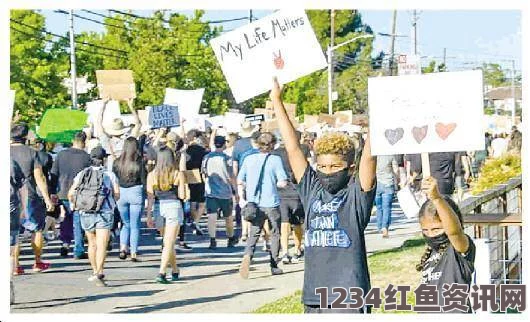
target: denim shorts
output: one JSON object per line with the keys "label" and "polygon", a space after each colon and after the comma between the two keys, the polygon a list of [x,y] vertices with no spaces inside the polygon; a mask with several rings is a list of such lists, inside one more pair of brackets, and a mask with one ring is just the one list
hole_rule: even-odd
{"label": "denim shorts", "polygon": [[106,229],[110,230],[113,228],[114,220],[114,213],[107,212],[89,213],[84,212],[80,211],[80,219],[82,228],[86,231],[91,232],[95,231],[97,229]]}
{"label": "denim shorts", "polygon": [[11,230],[10,233],[10,246],[14,246],[18,243],[18,239],[19,231],[17,230]]}
{"label": "denim shorts", "polygon": [[184,214],[181,202],[180,200],[160,200],[155,203],[155,213],[158,212],[161,217],[165,218],[165,225],[182,225],[184,220]]}
{"label": "denim shorts", "polygon": [[27,207],[27,212],[28,222],[32,223],[31,230],[29,225],[25,225],[27,229],[32,231],[41,231],[45,228],[46,209],[46,205],[42,199],[38,198],[28,200]]}

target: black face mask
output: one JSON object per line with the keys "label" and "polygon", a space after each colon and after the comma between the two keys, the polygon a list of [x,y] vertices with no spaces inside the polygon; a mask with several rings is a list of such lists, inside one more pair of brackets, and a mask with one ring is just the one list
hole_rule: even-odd
{"label": "black face mask", "polygon": [[331,174],[327,174],[317,171],[318,177],[320,181],[323,186],[329,193],[334,194],[344,188],[348,183],[350,179],[350,174],[349,176],[348,167],[342,170]]}
{"label": "black face mask", "polygon": [[443,233],[433,237],[429,237],[424,234],[423,235],[426,240],[427,244],[433,249],[437,251],[439,250],[441,246],[448,243],[449,241],[448,237],[446,233]]}

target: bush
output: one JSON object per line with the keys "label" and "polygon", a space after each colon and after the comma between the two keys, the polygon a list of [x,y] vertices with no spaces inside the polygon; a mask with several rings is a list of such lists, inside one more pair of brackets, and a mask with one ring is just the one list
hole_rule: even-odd
{"label": "bush", "polygon": [[505,182],[521,174],[521,155],[507,154],[497,158],[487,160],[481,170],[478,180],[472,183],[471,184],[471,192],[473,195],[477,195],[484,191],[492,188],[497,185]]}

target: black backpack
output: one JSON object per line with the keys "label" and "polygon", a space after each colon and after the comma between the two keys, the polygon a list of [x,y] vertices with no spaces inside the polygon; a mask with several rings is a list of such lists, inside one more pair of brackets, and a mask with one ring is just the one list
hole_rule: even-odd
{"label": "black backpack", "polygon": [[103,188],[103,182],[104,172],[103,168],[95,168],[89,167],[82,170],[80,182],[75,191],[73,203],[73,209],[90,213],[95,213],[100,211],[103,204],[107,198]]}

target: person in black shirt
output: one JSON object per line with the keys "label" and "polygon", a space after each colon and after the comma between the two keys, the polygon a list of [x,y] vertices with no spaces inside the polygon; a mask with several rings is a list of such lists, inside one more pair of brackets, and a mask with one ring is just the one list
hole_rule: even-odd
{"label": "person in black shirt", "polygon": [[113,164],[113,170],[118,180],[120,188],[120,198],[117,203],[123,225],[120,231],[120,251],[119,258],[125,260],[130,249],[131,261],[136,262],[140,235],[140,231],[141,217],[144,206],[144,185],[147,177],[146,168],[143,161],[143,153],[140,148],[137,139],[133,137],[128,137],[124,142],[123,149],[120,155]]}
{"label": "person in black shirt", "polygon": [[[471,238],[464,233],[462,215],[457,205],[450,197],[442,195],[438,187],[437,180],[431,176],[422,181],[422,189],[426,192],[428,199],[422,206],[419,212],[419,220],[423,235],[427,243],[425,252],[416,268],[422,275],[421,284],[436,285],[439,293],[439,304],[443,306],[444,302],[442,294],[444,290],[443,285],[456,283],[470,285],[474,270],[475,246]],[[460,313],[462,312],[453,310],[447,312]]]}
{"label": "person in black shirt", "polygon": [[[35,263],[33,266],[33,272],[41,272],[49,268],[51,264],[40,261],[43,247],[43,236],[42,231],[45,225],[46,211],[54,211],[54,206],[49,195],[46,178],[43,173],[43,165],[36,151],[25,144],[27,140],[29,128],[24,124],[13,125],[11,132],[11,142],[10,151],[11,159],[19,165],[25,177],[25,188],[27,192],[26,217],[23,224],[25,228],[32,232],[32,246],[35,256]],[[23,267],[15,267],[13,274],[16,275],[24,274]]]}
{"label": "person in black shirt", "polygon": [[[19,247],[18,238],[20,227],[21,212],[23,213],[24,206],[23,202],[27,197],[25,194],[25,189],[21,189],[24,184],[24,175],[19,165],[11,159],[10,176],[10,248],[12,263],[11,269],[13,274],[15,269],[19,267]],[[12,293],[11,305],[14,301],[14,296],[13,283],[11,278],[11,295]]]}
{"label": "person in black shirt", "polygon": [[320,298],[314,291],[318,288],[329,288],[327,301],[330,305],[338,296],[330,290],[334,287],[361,287],[366,295],[370,289],[370,281],[367,260],[364,232],[369,222],[376,189],[376,168],[377,158],[371,155],[369,136],[365,142],[357,173],[355,163],[355,154],[353,142],[346,134],[329,134],[316,141],[315,150],[317,159],[316,171],[310,167],[302,151],[293,126],[288,117],[281,99],[281,90],[276,78],[270,95],[293,173],[305,211],[305,263],[303,294],[302,298],[306,313],[361,313],[370,311],[369,306],[358,309],[331,309],[328,304],[324,308],[320,308]]}
{"label": "person in black shirt", "polygon": [[60,226],[60,239],[63,244],[60,251],[62,257],[68,256],[70,243],[74,239],[74,259],[87,259],[89,255],[85,252],[81,222],[79,211],[72,211],[68,199],[67,194],[71,186],[76,175],[85,168],[91,166],[91,160],[89,155],[85,150],[85,145],[87,136],[84,132],[80,131],[75,134],[72,142],[73,146],[58,153],[51,169],[52,183],[53,188],[61,202],[65,207],[67,211],[65,218]]}
{"label": "person in black shirt", "polygon": [[[303,230],[303,226],[305,214],[299,195],[294,184],[293,173],[288,160],[287,152],[282,140],[279,147],[272,152],[272,154],[280,156],[284,168],[289,180],[287,186],[283,188],[278,188],[278,192],[280,197],[281,231],[281,244],[282,252],[281,259],[283,264],[296,263],[302,260],[303,252],[302,246]],[[293,233],[295,248],[295,253],[293,257],[290,256],[288,251],[289,241],[289,236],[291,233],[291,224],[293,227]],[[305,144],[301,144],[302,151],[306,159],[310,159],[310,153],[309,146]],[[299,142],[301,138],[301,132],[297,131],[296,134]]]}
{"label": "person in black shirt", "polygon": [[[204,233],[200,228],[198,223],[202,215],[206,215],[205,198],[205,186],[204,182],[193,184],[189,184],[191,212],[195,228],[196,235],[203,235]],[[201,144],[203,140],[199,131],[195,130],[190,130],[187,135],[189,145],[185,153],[190,157],[186,164],[186,170],[200,170],[201,168],[203,158],[209,153]]]}

